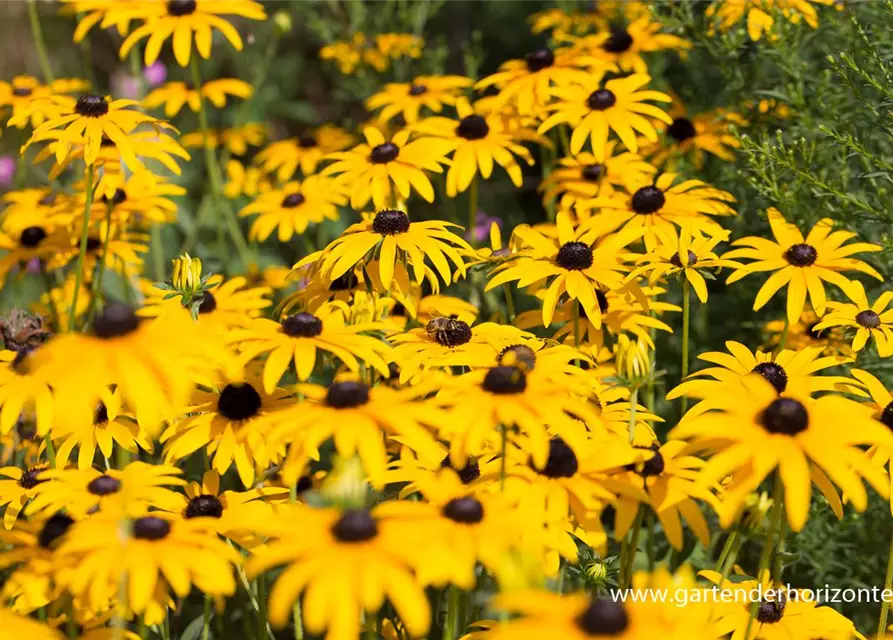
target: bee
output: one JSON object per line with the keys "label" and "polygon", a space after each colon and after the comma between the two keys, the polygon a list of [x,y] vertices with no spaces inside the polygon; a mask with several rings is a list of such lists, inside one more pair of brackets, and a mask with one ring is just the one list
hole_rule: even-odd
{"label": "bee", "polygon": [[427,335],[443,346],[456,346],[459,344],[463,344],[470,339],[470,330],[467,324],[453,317],[438,317],[431,320],[427,323],[425,328]]}

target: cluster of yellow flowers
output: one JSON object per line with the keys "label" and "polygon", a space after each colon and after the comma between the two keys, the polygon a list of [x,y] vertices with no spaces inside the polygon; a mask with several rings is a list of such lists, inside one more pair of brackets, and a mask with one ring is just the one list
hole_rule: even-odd
{"label": "cluster of yellow flowers", "polygon": [[[551,33],[548,46],[506,63],[486,78],[421,74],[409,82],[385,83],[365,100],[372,117],[357,133],[329,123],[267,145],[263,122],[212,130],[207,111],[252,98],[258,87],[236,77],[202,81],[200,58],[209,58],[215,30],[238,51],[243,38],[229,20],[266,21],[265,7],[251,0],[62,0],[78,21],[75,42],[99,27],[121,34],[120,55],[154,64],[170,39],[174,60],[192,74],[129,100],[106,97],[80,79],[55,79],[44,56],[44,80],[22,76],[0,86],[8,127],[24,130],[23,159],[49,169],[44,183],[7,192],[0,220],[0,275],[10,291],[26,279],[46,288],[29,312],[16,308],[0,321],[0,479],[2,596],[0,627],[10,637],[87,639],[273,637],[285,627],[338,640],[365,637],[512,640],[543,637],[837,639],[861,637],[849,619],[783,588],[784,532],[803,529],[816,487],[837,515],[867,508],[866,482],[889,498],[893,452],[893,395],[883,383],[861,368],[827,376],[873,342],[881,357],[893,356],[893,292],[870,301],[857,274],[883,279],[869,264],[851,256],[880,250],[824,218],[805,234],[774,208],[767,212],[772,238],[731,238],[722,223],[737,214],[733,195],[692,175],[708,162],[735,161],[736,128],[776,107],[766,102],[690,115],[649,71],[650,60],[687,53],[692,44],[667,30],[647,2],[601,2],[597,11],[576,14],[554,8],[531,17],[533,33]],[[766,352],[730,340],[726,351],[698,355],[712,365],[689,376],[691,289],[703,305],[722,269],[728,283],[769,273],[753,304],[756,312],[786,288],[786,311]],[[497,164],[516,188],[531,180],[524,166],[541,165],[542,220],[503,232],[501,222],[480,219],[479,194]],[[424,40],[413,34],[358,35],[323,47],[319,56],[349,74],[423,56]],[[779,18],[817,28],[816,2],[720,0],[705,9],[716,30],[730,30],[744,19],[751,38],[770,37]],[[655,408],[657,331],[670,333],[681,311],[682,375],[666,399],[681,399],[683,416],[665,438]],[[182,219],[186,188],[177,183],[189,148],[201,149],[209,182],[167,279],[162,228]],[[709,555],[721,528],[729,532],[712,572],[656,567],[655,539],[681,551],[688,529]],[[609,587],[706,591],[713,584],[739,597],[681,607],[658,598],[620,601]],[[295,265],[258,267],[257,246],[274,235],[281,244],[300,236],[306,246]],[[198,249],[192,231],[213,217],[239,257]],[[417,199],[441,205],[460,196],[468,202],[468,220],[415,216]],[[765,540],[760,565],[742,568],[735,563],[744,538]],[[185,106],[198,115],[199,127],[182,135],[170,122]],[[209,260],[231,265],[225,277],[203,271]],[[181,616],[193,603],[197,616],[190,632]],[[827,300],[826,282],[851,300]],[[326,243],[327,220],[345,229]],[[251,218],[247,240],[239,218]]]}

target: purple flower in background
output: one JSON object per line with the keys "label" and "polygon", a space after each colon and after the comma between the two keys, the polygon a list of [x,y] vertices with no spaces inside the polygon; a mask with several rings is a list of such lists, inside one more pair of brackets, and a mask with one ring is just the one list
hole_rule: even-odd
{"label": "purple flower in background", "polygon": [[[496,223],[500,230],[502,230],[503,224],[501,219],[497,217],[492,217],[479,210],[477,214],[476,225],[474,231],[474,242],[480,244],[488,241],[490,230],[492,223]],[[466,240],[471,241],[472,236],[471,231],[467,231],[465,235]]]}
{"label": "purple flower in background", "polygon": [[167,78],[167,70],[165,65],[159,62],[157,62],[143,69],[143,75],[145,79],[152,88],[165,82]]}
{"label": "purple flower in background", "polygon": [[11,186],[14,180],[16,172],[16,162],[10,155],[0,156],[0,188],[3,188]]}
{"label": "purple flower in background", "polygon": [[140,84],[139,80],[123,73],[115,73],[112,77],[110,82],[114,95],[129,99],[135,100],[139,98],[140,90]]}

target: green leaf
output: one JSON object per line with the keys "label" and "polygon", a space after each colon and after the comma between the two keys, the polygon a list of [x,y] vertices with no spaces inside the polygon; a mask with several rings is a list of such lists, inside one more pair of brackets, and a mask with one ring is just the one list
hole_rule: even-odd
{"label": "green leaf", "polygon": [[[195,618],[188,624],[180,635],[180,640],[196,640],[201,637],[204,625],[204,618],[202,614],[201,616]],[[213,638],[213,632],[209,631],[209,637]],[[213,614],[209,617],[209,622],[213,618]]]}

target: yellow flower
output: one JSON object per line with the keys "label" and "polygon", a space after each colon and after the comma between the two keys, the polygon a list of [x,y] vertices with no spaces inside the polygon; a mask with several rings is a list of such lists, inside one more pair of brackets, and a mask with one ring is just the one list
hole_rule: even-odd
{"label": "yellow flower", "polygon": [[[577,208],[594,208],[600,211],[582,223],[582,228],[602,234],[621,228],[627,230],[637,229],[644,233],[645,246],[649,252],[655,250],[659,240],[670,242],[677,238],[675,227],[686,227],[710,235],[724,233],[722,227],[708,216],[724,216],[735,215],[735,211],[727,203],[736,201],[730,193],[713,187],[698,179],[685,180],[674,185],[679,175],[672,173],[664,173],[652,181],[634,184],[634,188],[616,192],[610,197],[601,197],[577,203]],[[722,257],[731,258],[736,256],[728,255]]]}
{"label": "yellow flower", "polygon": [[626,380],[634,382],[642,380],[649,376],[653,368],[652,355],[647,341],[640,338],[633,340],[624,334],[620,334],[615,347],[615,364],[617,375]]}
{"label": "yellow flower", "polygon": [[163,106],[166,118],[171,118],[177,115],[185,104],[194,112],[198,113],[202,99],[206,100],[219,109],[223,109],[226,105],[228,95],[245,99],[252,95],[253,89],[251,85],[241,80],[233,78],[222,78],[205,82],[200,88],[196,88],[187,83],[178,81],[170,82],[151,91],[143,100],[143,106],[148,109],[153,109]]}
{"label": "yellow flower", "polygon": [[835,328],[819,332],[813,329],[820,321],[819,317],[813,310],[806,308],[796,323],[791,324],[786,320],[775,320],[765,323],[762,330],[769,336],[767,345],[773,348],[783,343],[788,349],[799,350],[810,347],[819,347],[825,355],[833,356],[838,355],[850,358],[854,358],[854,353],[850,345],[843,328]]}
{"label": "yellow flower", "polygon": [[869,303],[862,282],[853,281],[843,290],[853,303],[829,301],[828,306],[830,310],[813,329],[817,332],[832,327],[851,327],[856,329],[852,344],[853,351],[862,351],[870,337],[874,339],[879,357],[886,358],[893,354],[893,310],[886,310],[893,298],[893,292],[888,291],[881,294],[873,304]]}
{"label": "yellow flower", "polygon": [[0,626],[13,637],[20,638],[27,638],[30,640],[63,640],[63,634],[45,624],[14,612],[10,609],[4,608],[0,608]]}
{"label": "yellow flower", "polygon": [[795,225],[786,221],[780,211],[771,207],[767,213],[774,240],[751,236],[734,241],[731,245],[742,247],[723,254],[724,259],[748,258],[754,261],[734,271],[726,281],[730,284],[754,272],[774,271],[758,292],[753,307],[755,311],[760,309],[783,287],[787,285],[787,316],[790,323],[796,322],[805,307],[807,292],[812,306],[820,315],[826,311],[826,296],[823,282],[829,282],[844,290],[848,289],[852,281],[840,272],[847,271],[859,271],[883,281],[882,276],[868,264],[850,257],[855,253],[881,251],[881,246],[861,242],[845,245],[843,244],[857,235],[853,232],[845,230],[832,231],[835,222],[828,218],[820,220],[805,237]]}
{"label": "yellow flower", "polygon": [[85,91],[90,87],[88,82],[77,79],[60,79],[44,86],[38,79],[31,76],[20,75],[14,77],[10,82],[0,81],[0,109],[4,110],[9,108],[13,117],[29,114],[25,119],[19,118],[17,126],[22,129],[29,122],[34,127],[39,126],[45,119],[44,113],[40,110],[31,110],[32,105],[37,101],[48,98],[54,95],[77,93]]}
{"label": "yellow flower", "polygon": [[73,143],[84,144],[83,157],[87,165],[95,164],[104,140],[108,140],[120,154],[125,164],[132,170],[145,169],[136,156],[134,145],[130,138],[136,127],[143,124],[149,124],[155,127],[171,128],[170,125],[133,109],[139,104],[132,100],[122,99],[114,100],[94,94],[85,94],[76,99],[68,96],[55,96],[35,102],[28,111],[10,120],[10,124],[23,121],[36,112],[46,113],[46,121],[35,128],[24,149],[37,142],[53,141],[56,162],[62,164],[71,153]]}
{"label": "yellow flower", "polygon": [[187,252],[179,258],[172,260],[173,266],[173,274],[171,282],[175,288],[185,291],[191,292],[196,290],[201,283],[202,264],[200,258],[191,258]]}
{"label": "yellow flower", "polygon": [[246,167],[239,161],[231,158],[226,165],[226,173],[227,179],[223,190],[227,198],[236,199],[243,195],[249,197],[255,197],[272,189],[272,185],[270,181],[259,167]]}
{"label": "yellow flower", "polygon": [[380,111],[378,117],[384,124],[402,115],[405,123],[411,125],[419,120],[421,110],[426,109],[434,113],[440,113],[444,106],[454,106],[462,95],[463,90],[471,86],[473,82],[470,78],[446,75],[448,76],[417,76],[409,83],[387,83],[383,89],[366,100],[366,107],[371,111]]}
{"label": "yellow flower", "polygon": [[4,529],[11,530],[22,510],[35,495],[35,488],[46,480],[43,476],[47,469],[46,465],[39,465],[24,469],[10,466],[0,468],[0,506],[5,506],[3,519]]}
{"label": "yellow flower", "polygon": [[673,121],[663,110],[644,101],[671,102],[671,97],[661,92],[650,90],[639,90],[651,81],[651,77],[642,72],[625,77],[609,80],[601,87],[601,77],[588,75],[585,80],[551,89],[557,101],[545,108],[551,113],[538,128],[540,134],[562,124],[568,124],[573,130],[570,141],[570,151],[575,154],[581,151],[588,136],[593,150],[602,151],[608,140],[609,130],[613,130],[627,149],[634,153],[638,151],[637,132],[651,142],[658,140],[657,130],[648,118],[660,119],[668,124]]}
{"label": "yellow flower", "polygon": [[717,109],[693,115],[688,114],[684,106],[678,99],[674,99],[673,106],[668,113],[673,119],[671,124],[660,123],[656,125],[663,138],[660,142],[652,144],[641,151],[651,162],[668,170],[675,170],[681,158],[689,158],[697,169],[703,168],[707,154],[711,154],[725,161],[734,161],[734,151],[742,145],[732,132],[732,126],[746,126],[749,122],[736,112],[726,109]]}
{"label": "yellow flower", "polygon": [[407,130],[396,133],[389,141],[377,128],[366,127],[363,131],[366,142],[347,151],[330,153],[326,158],[335,161],[323,169],[322,176],[338,175],[340,182],[349,189],[351,208],[362,209],[371,199],[377,209],[383,209],[409,198],[411,192],[415,191],[428,202],[433,202],[434,196],[433,186],[425,172],[443,173],[442,164],[446,162],[445,156],[453,146],[451,142],[431,137],[423,137],[409,142],[411,133]]}
{"label": "yellow flower", "polygon": [[266,136],[266,125],[259,123],[249,123],[236,128],[213,130],[198,130],[184,135],[181,140],[184,147],[191,148],[208,146],[215,149],[222,144],[234,155],[240,157],[245,155],[250,147],[258,147],[262,145]]}
{"label": "yellow flower", "polygon": [[[707,34],[712,35],[715,28],[722,32],[729,30],[736,24],[746,17],[747,32],[751,40],[759,40],[766,34],[771,41],[777,39],[777,34],[772,33],[776,16],[781,16],[789,22],[797,24],[802,20],[814,29],[818,27],[818,13],[809,0],[761,0],[757,2],[750,0],[715,0],[706,10],[705,15],[715,23]],[[810,0],[816,4],[829,5],[833,4],[835,0]]]}
{"label": "yellow flower", "polygon": [[318,175],[312,175],[300,182],[289,182],[281,188],[270,190],[262,194],[253,202],[244,207],[238,214],[244,217],[260,214],[252,224],[249,237],[264,242],[276,228],[279,242],[288,242],[294,234],[303,234],[310,223],[319,224],[326,220],[338,220],[338,207],[347,205],[347,198],[343,193],[343,185],[338,181]]}
{"label": "yellow flower", "polygon": [[275,173],[279,182],[285,183],[292,179],[299,167],[305,177],[314,173],[322,159],[330,153],[341,151],[355,143],[355,138],[345,130],[330,124],[326,124],[308,131],[298,137],[271,143],[256,154],[254,161],[267,173]]}
{"label": "yellow flower", "polygon": [[165,40],[171,39],[175,59],[183,68],[189,64],[194,40],[197,51],[202,58],[209,59],[213,40],[211,31],[218,30],[236,50],[241,51],[244,45],[238,31],[223,16],[233,16],[253,20],[265,20],[267,16],[262,4],[249,0],[173,0],[168,2],[144,1],[121,3],[119,7],[110,9],[104,21],[127,18],[143,20],[143,24],[132,31],[125,39],[120,48],[120,59],[126,58],[131,49],[141,40],[147,38],[144,60],[146,65],[155,64]]}
{"label": "yellow flower", "polygon": [[710,450],[713,454],[700,474],[703,482],[716,482],[736,471],[736,486],[724,492],[719,512],[721,525],[727,527],[739,513],[746,497],[777,467],[785,490],[784,506],[791,529],[799,532],[807,520],[814,470],[823,471],[845,492],[856,509],[863,512],[867,503],[867,495],[861,480],[866,479],[884,497],[888,497],[889,479],[880,468],[869,461],[858,445],[893,446],[893,436],[887,427],[873,419],[871,409],[841,396],[827,395],[812,400],[805,389],[789,386],[780,398],[775,387],[759,375],[749,375],[739,384],[720,385],[711,395],[711,404],[720,411],[704,413],[682,423],[670,432],[669,437],[690,440],[692,447]]}

